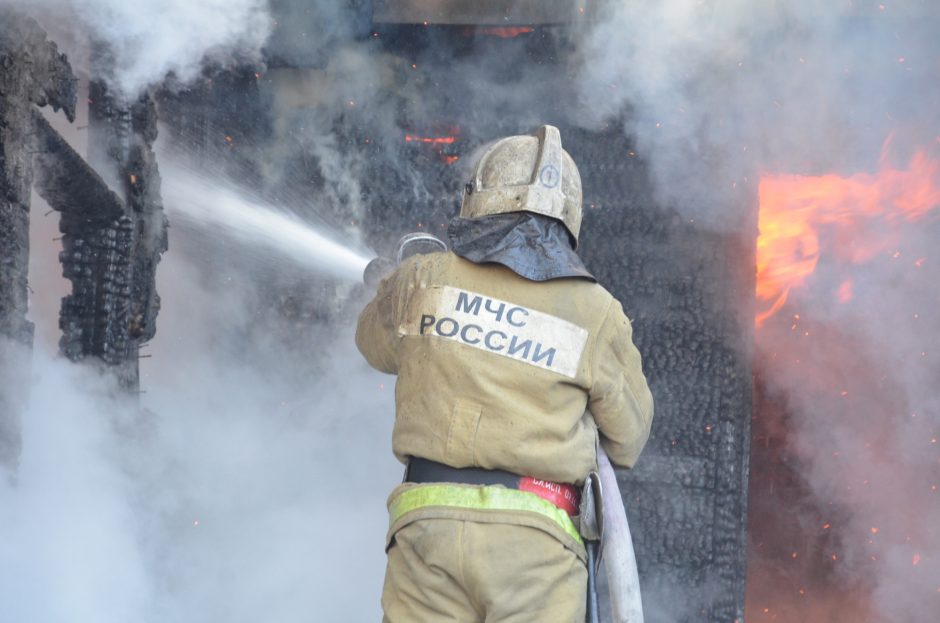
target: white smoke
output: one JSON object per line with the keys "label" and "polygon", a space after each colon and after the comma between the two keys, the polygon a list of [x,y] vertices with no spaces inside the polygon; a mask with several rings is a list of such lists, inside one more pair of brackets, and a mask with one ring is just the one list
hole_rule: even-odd
{"label": "white smoke", "polygon": [[[279,349],[270,328],[252,327],[259,302],[235,282],[217,282],[211,274],[198,279],[185,258],[170,256],[159,280],[164,299],[160,338],[153,342],[153,358],[145,361],[142,380],[148,392],[144,403],[156,413],[155,438],[142,477],[151,494],[141,514],[154,524],[154,535],[144,540],[154,581],[171,620],[199,622],[209,620],[253,621],[356,620],[377,619],[384,562],[385,496],[400,478],[400,467],[387,450],[394,413],[390,378],[370,370],[354,347],[350,319],[338,326],[328,327],[321,342],[302,345],[282,343]],[[309,377],[294,374],[292,368],[311,370]]]}
{"label": "white smoke", "polygon": [[926,3],[849,2],[820,4],[811,0],[779,2],[667,0],[660,2],[610,2],[579,44],[577,92],[582,103],[579,117],[588,127],[621,117],[629,134],[635,137],[638,155],[650,164],[659,199],[704,226],[726,231],[753,228],[750,215],[760,175],[766,172],[850,171],[871,166],[884,139],[905,120],[913,125],[933,125],[940,88],[931,76],[935,73],[936,36],[930,26],[937,12]]}
{"label": "white smoke", "polygon": [[[206,254],[186,255],[185,233],[177,228],[174,247],[161,262],[158,283],[163,305],[158,334],[142,362],[142,408],[112,400],[113,390],[95,369],[54,358],[54,345],[37,340],[30,405],[23,417],[21,464],[12,483],[0,477],[0,620],[36,623],[152,621],[205,622],[374,620],[380,617],[379,597],[384,566],[385,497],[400,478],[400,468],[388,450],[393,414],[391,379],[370,370],[354,348],[350,316],[337,326],[323,325],[320,340],[303,346],[288,343],[257,315],[261,294],[249,283],[206,272]],[[35,231],[33,289],[55,288],[57,267],[45,231]],[[57,304],[33,307],[31,315],[40,328],[56,323]]]}
{"label": "white smoke", "polygon": [[[89,40],[107,43],[114,58],[113,73],[100,74],[105,68],[97,67],[95,74],[111,81],[113,87],[132,98],[146,88],[160,84],[170,73],[184,84],[197,77],[206,63],[260,62],[261,50],[271,30],[272,21],[266,0],[145,0],[134,2],[119,0],[0,0],[0,5],[12,5],[40,17],[45,25],[53,30],[70,33],[59,41],[60,45],[71,39],[81,43],[82,36],[77,32],[80,28]],[[70,55],[73,65],[78,64],[85,74],[91,74],[90,68],[81,66],[89,61],[80,54]]]}
{"label": "white smoke", "polygon": [[[576,63],[582,122],[589,127],[620,119],[635,140],[637,154],[649,165],[660,203],[708,229],[756,234],[755,206],[760,178],[767,174],[843,175],[878,172],[882,142],[895,135],[889,156],[900,169],[918,147],[936,161],[940,88],[937,6],[927,2],[775,2],[668,0],[657,2],[607,2],[600,19],[585,28]],[[940,590],[940,509],[936,487],[940,486],[940,397],[937,380],[940,369],[940,320],[935,311],[940,291],[934,255],[940,238],[940,204],[922,222],[900,224],[853,215],[861,225],[851,239],[833,227],[821,230],[822,254],[816,274],[790,296],[790,303],[757,334],[760,381],[789,414],[784,457],[810,494],[800,510],[778,508],[795,528],[780,536],[762,532],[767,551],[779,546],[784,553],[777,561],[757,553],[750,570],[778,567],[782,580],[765,588],[772,603],[748,603],[748,614],[783,620],[866,620],[895,623],[932,620]],[[840,259],[893,238],[897,245],[854,267]],[[841,304],[835,294],[845,280],[852,280],[854,299]],[[821,614],[816,608],[842,607],[836,614]],[[838,591],[851,591],[850,605]],[[785,571],[805,565],[803,574]],[[832,550],[814,551],[826,542]],[[816,522],[815,510],[827,517]]]}
{"label": "white smoke", "polygon": [[[758,331],[760,367],[766,387],[789,407],[789,455],[814,495],[813,504],[822,517],[805,525],[806,534],[834,533],[823,561],[846,586],[863,586],[870,597],[868,620],[893,623],[927,620],[940,590],[940,560],[934,555],[940,548],[940,446],[940,400],[935,379],[940,372],[940,316],[935,311],[940,292],[934,272],[923,261],[940,240],[940,230],[935,223],[902,225],[899,250],[892,249],[859,266],[822,265],[804,289],[792,291],[790,304]],[[837,301],[837,284],[851,278],[853,297],[848,302]],[[804,555],[814,554],[804,543],[791,544]],[[826,601],[817,589],[811,598]],[[786,596],[776,605],[786,609]]]}
{"label": "white smoke", "polygon": [[41,356],[37,358],[37,376],[33,384],[31,407],[23,416],[23,452],[15,486],[0,478],[0,593],[2,597],[0,616],[4,621],[116,621],[138,619],[152,597],[143,555],[138,543],[142,525],[131,504],[137,496],[134,483],[117,460],[122,445],[114,427],[120,417],[110,409],[101,409],[109,403],[94,397],[106,393],[98,375],[60,362],[50,362]]}
{"label": "white smoke", "polygon": [[[153,621],[177,621],[181,623],[334,620],[377,620],[384,565],[385,497],[400,479],[401,468],[388,449],[394,413],[391,378],[370,370],[352,344],[353,313],[332,322],[315,318],[286,332],[262,312],[275,304],[262,281],[240,271],[258,264],[281,273],[295,270],[297,258],[243,243],[205,246],[183,227],[174,227],[171,247],[160,264],[157,285],[162,301],[158,335],[143,352],[140,407],[114,400],[111,384],[91,365],[75,365],[56,357],[59,298],[68,290],[57,256],[57,216],[34,196],[30,255],[31,319],[36,325],[36,342],[31,364],[30,403],[22,418],[22,455],[14,476],[0,468],[0,621],[39,623]],[[80,106],[74,126],[58,115],[51,120],[76,148],[83,150],[85,107]],[[198,186],[199,201],[222,205],[236,201],[233,189],[218,183]],[[162,175],[169,188],[183,188],[193,180],[167,165]]]}

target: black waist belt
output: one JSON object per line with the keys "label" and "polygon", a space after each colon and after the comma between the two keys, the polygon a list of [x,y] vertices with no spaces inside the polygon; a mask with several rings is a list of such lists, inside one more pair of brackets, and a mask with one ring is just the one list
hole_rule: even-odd
{"label": "black waist belt", "polygon": [[456,468],[437,462],[413,456],[409,461],[405,477],[405,482],[418,483],[454,483],[480,485],[502,485],[508,488],[519,489],[521,476],[502,470],[494,470],[479,468]]}

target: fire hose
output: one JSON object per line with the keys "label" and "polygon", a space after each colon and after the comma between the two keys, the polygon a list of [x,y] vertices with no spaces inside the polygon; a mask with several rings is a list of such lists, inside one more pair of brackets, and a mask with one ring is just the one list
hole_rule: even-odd
{"label": "fire hose", "polygon": [[599,445],[598,450],[598,472],[602,489],[611,492],[603,505],[603,514],[602,555],[607,576],[613,623],[643,623],[644,619],[636,559],[628,521],[613,468],[605,451]]}

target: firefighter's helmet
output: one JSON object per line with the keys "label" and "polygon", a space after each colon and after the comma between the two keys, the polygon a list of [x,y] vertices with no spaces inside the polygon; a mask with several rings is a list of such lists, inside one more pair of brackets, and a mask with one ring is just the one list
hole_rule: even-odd
{"label": "firefighter's helmet", "polygon": [[572,237],[573,245],[577,246],[582,216],[582,190],[579,172],[572,158],[562,147],[558,128],[544,124],[532,135],[511,136],[499,140],[486,149],[477,162],[464,192],[460,215],[463,219],[524,211],[552,217],[562,222]]}

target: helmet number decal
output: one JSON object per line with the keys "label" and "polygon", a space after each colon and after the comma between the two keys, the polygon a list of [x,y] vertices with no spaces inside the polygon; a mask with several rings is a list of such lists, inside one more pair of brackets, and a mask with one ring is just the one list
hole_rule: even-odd
{"label": "helmet number decal", "polygon": [[549,164],[542,168],[539,174],[539,180],[542,186],[549,188],[554,188],[559,184],[561,177],[560,171],[553,165]]}

